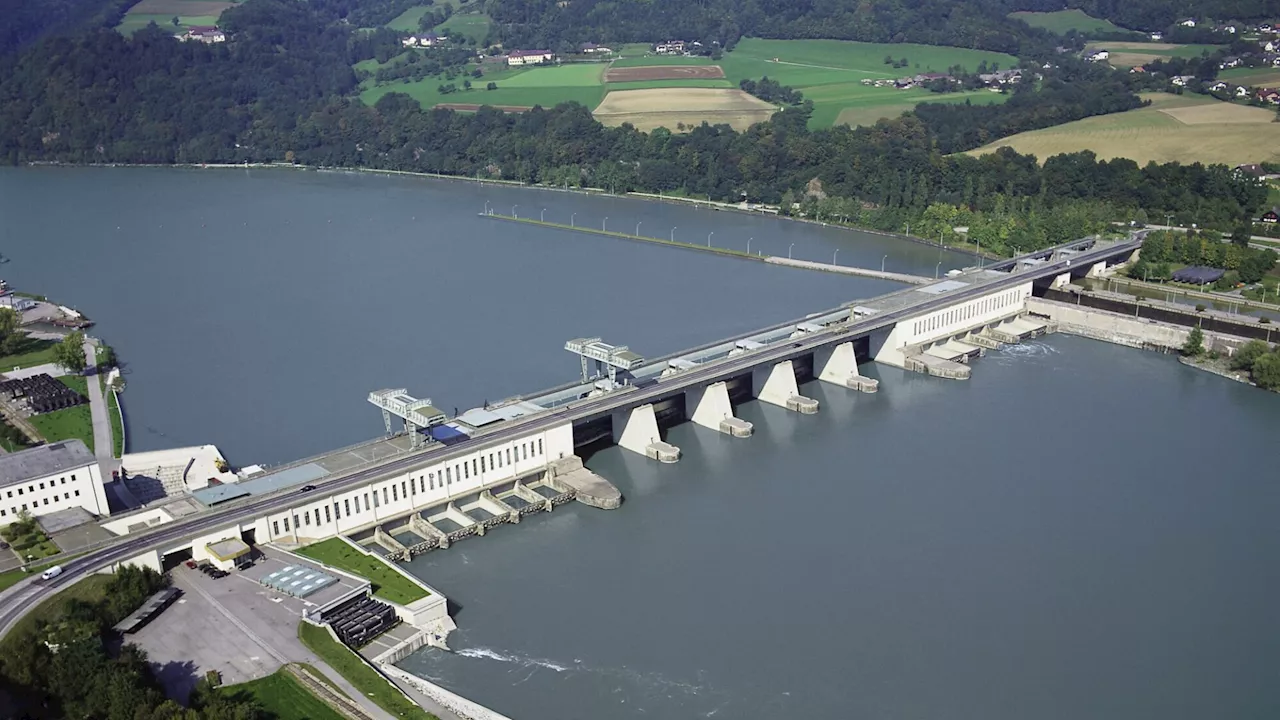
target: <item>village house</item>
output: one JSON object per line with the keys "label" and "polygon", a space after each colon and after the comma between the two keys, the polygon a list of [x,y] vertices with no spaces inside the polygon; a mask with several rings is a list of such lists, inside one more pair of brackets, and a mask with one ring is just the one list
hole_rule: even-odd
{"label": "village house", "polygon": [[672,40],[655,44],[654,51],[657,54],[683,54],[685,51],[685,45],[684,41]]}
{"label": "village house", "polygon": [[181,38],[184,41],[197,41],[211,44],[225,42],[227,38],[225,33],[216,26],[191,26]]}
{"label": "village house", "polygon": [[1244,98],[1249,95],[1249,91],[1247,87],[1243,86],[1237,86],[1234,91],[1235,96],[1238,98]]}
{"label": "village house", "polygon": [[1018,82],[1021,78],[1021,70],[1013,69],[1015,70],[1003,70],[990,73],[980,74],[978,77],[984,84],[990,86],[997,85],[1001,85]]}
{"label": "village house", "polygon": [[1192,28],[1196,27],[1197,23],[1196,19],[1185,19],[1179,22],[1180,26]]}
{"label": "village house", "polygon": [[1229,86],[1227,82],[1219,81],[1210,86],[1209,90],[1212,92],[1221,92],[1227,90]]}
{"label": "village house", "polygon": [[1104,61],[1109,59],[1109,51],[1105,50],[1098,50],[1087,55],[1087,59],[1092,62],[1097,62]]}
{"label": "village house", "polygon": [[1144,66],[1138,65],[1140,66],[1135,66],[1131,68],[1129,72],[1137,74],[1138,73],[1145,73],[1147,72]]}
{"label": "village house", "polygon": [[945,80],[950,81],[954,79],[951,76],[943,73],[920,73],[913,77],[914,81],[919,84],[939,80]]}
{"label": "village house", "polygon": [[1261,222],[1274,224],[1280,221],[1280,210],[1274,207],[1262,214],[1259,219]]}
{"label": "village house", "polygon": [[581,54],[609,54],[613,52],[611,48],[595,44],[595,43],[586,42],[580,45],[579,50]]}
{"label": "village house", "polygon": [[434,33],[428,33],[423,35],[413,35],[402,39],[402,45],[408,47],[433,47],[440,44],[448,38],[439,36]]}
{"label": "village house", "polygon": [[552,62],[555,58],[555,54],[548,50],[533,50],[529,51],[517,50],[509,53],[506,57],[506,64],[512,67],[543,64]]}
{"label": "village house", "polygon": [[1266,102],[1273,104],[1280,104],[1280,91],[1269,88],[1260,88],[1257,92],[1257,98],[1259,101]]}
{"label": "village house", "polygon": [[1150,35],[1150,39],[1155,42],[1158,42],[1164,40],[1164,34],[1161,32],[1151,32]]}
{"label": "village house", "polygon": [[1227,56],[1220,62],[1219,69],[1235,68],[1241,65],[1242,61],[1238,56]]}
{"label": "village house", "polygon": [[1172,78],[1171,83],[1176,86],[1183,87],[1187,86],[1196,79],[1195,76],[1189,75],[1180,75]]}

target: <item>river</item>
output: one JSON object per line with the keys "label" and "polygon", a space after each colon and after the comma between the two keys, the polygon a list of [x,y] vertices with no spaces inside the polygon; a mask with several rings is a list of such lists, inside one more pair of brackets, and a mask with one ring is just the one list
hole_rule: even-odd
{"label": "river", "polygon": [[[989,720],[1272,718],[1280,716],[1280,618],[1274,610],[1280,590],[1280,489],[1272,469],[1280,397],[1182,366],[1173,359],[1063,335],[987,354],[964,383],[863,366],[882,383],[874,396],[816,384],[801,391],[823,402],[815,417],[748,402],[738,412],[757,427],[753,438],[735,439],[686,424],[669,433],[684,459],[664,466],[611,447],[590,457],[588,465],[620,486],[627,502],[612,513],[573,505],[418,558],[409,567],[456,601],[455,655],[423,650],[402,665],[520,720],[663,718],[984,718]],[[401,178],[259,171],[21,169],[0,171],[0,245],[9,282],[82,307],[130,365],[126,402],[135,449],[214,441],[236,462],[285,460],[370,436],[380,425],[363,395],[379,387],[406,386],[451,409],[566,380],[577,365],[560,347],[570,336],[600,335],[652,356],[888,290],[889,284],[478,219],[483,201],[625,225],[720,241],[753,237],[767,253],[825,260],[838,247],[845,262],[925,274],[938,262],[935,249],[859,233],[639,201]]]}

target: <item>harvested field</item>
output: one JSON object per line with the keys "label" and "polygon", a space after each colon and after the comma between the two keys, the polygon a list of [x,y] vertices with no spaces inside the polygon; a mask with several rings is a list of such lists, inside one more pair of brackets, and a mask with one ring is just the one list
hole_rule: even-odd
{"label": "harvested field", "polygon": [[662,127],[677,131],[682,126],[692,128],[706,122],[712,124],[728,124],[737,129],[744,129],[752,124],[767,120],[777,109],[773,106],[740,90],[713,88],[664,88],[609,92],[593,114],[601,123],[612,126],[628,123],[646,131]]}
{"label": "harvested field", "polygon": [[[479,104],[455,103],[441,103],[433,106],[437,108],[448,109],[463,112],[476,112],[483,106]],[[505,113],[522,113],[533,109],[527,106],[490,105],[493,107]]]}
{"label": "harvested field", "polygon": [[212,16],[216,18],[226,9],[233,6],[234,2],[219,0],[143,0],[130,8],[129,14],[158,14],[172,16]]}
{"label": "harvested field", "polygon": [[1266,109],[1221,102],[1199,96],[1177,96],[1155,93],[1143,95],[1154,102],[1151,106],[1114,114],[1092,117],[1045,129],[1026,132],[1002,139],[968,153],[975,155],[991,152],[1002,146],[1009,146],[1022,153],[1033,153],[1040,161],[1057,154],[1090,150],[1103,159],[1122,157],[1144,164],[1150,161],[1233,165],[1280,161],[1280,123],[1271,122],[1275,114]]}
{"label": "harvested field", "polygon": [[612,68],[605,73],[605,83],[665,80],[702,79],[720,79],[726,77],[722,67],[715,65],[658,65],[650,66]]}

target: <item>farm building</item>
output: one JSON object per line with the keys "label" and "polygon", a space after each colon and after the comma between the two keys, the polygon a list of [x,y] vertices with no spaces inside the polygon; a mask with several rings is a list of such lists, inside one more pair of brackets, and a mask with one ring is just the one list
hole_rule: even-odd
{"label": "farm building", "polygon": [[434,33],[429,33],[422,35],[412,35],[402,39],[402,45],[409,47],[433,47],[448,39],[445,37],[439,36]]}
{"label": "farm building", "polygon": [[684,41],[672,40],[664,42],[658,43],[654,46],[654,52],[658,54],[683,54],[686,50]]}
{"label": "farm building", "polygon": [[588,42],[580,44],[579,49],[580,53],[585,54],[609,54],[613,52],[611,48],[593,43]]}
{"label": "farm building", "polygon": [[519,50],[510,52],[506,57],[506,64],[513,67],[519,66],[534,65],[552,62],[555,58],[555,54],[548,50],[534,50],[528,51]]}
{"label": "farm building", "polygon": [[193,26],[182,36],[182,40],[187,41],[192,40],[211,44],[225,42],[227,38],[225,33],[216,26]]}
{"label": "farm building", "polygon": [[1259,218],[1261,222],[1268,223],[1277,223],[1280,219],[1280,209],[1274,208],[1273,208],[1263,213]]}

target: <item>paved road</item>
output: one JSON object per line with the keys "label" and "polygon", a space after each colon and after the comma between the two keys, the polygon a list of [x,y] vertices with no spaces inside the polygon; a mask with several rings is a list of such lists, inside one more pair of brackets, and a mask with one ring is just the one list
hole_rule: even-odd
{"label": "paved road", "polygon": [[118,463],[113,454],[113,439],[108,407],[95,369],[97,365],[97,345],[95,340],[86,339],[84,343],[84,351],[89,374],[86,379],[93,428],[94,450],[104,481],[109,481],[112,472],[117,469]]}
{"label": "paved road", "polygon": [[[405,472],[419,466],[428,452],[431,460],[446,460],[567,422],[579,421],[657,401],[684,391],[688,387],[709,384],[741,374],[756,365],[787,360],[813,352],[817,348],[888,327],[905,318],[916,316],[936,306],[949,305],[1025,283],[1030,279],[1052,277],[1075,268],[1083,269],[1102,258],[1138,248],[1140,238],[1084,251],[1068,259],[1050,262],[1005,278],[937,296],[922,294],[921,302],[905,308],[868,317],[749,353],[680,373],[643,388],[631,387],[598,397],[582,400],[550,412],[507,423],[500,429],[453,448],[430,447],[388,460],[381,464],[317,483],[319,487],[306,495],[309,501]],[[200,533],[244,521],[287,508],[297,502],[297,492],[289,489],[274,494],[255,496],[119,539],[116,543],[65,563],[63,574],[46,584],[28,580],[0,593],[0,636],[7,632],[28,608],[84,575],[154,550],[164,550]]]}

